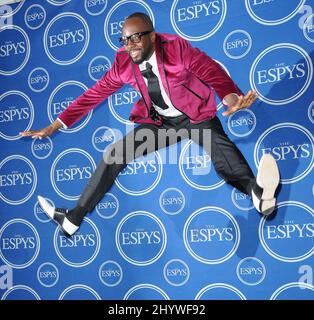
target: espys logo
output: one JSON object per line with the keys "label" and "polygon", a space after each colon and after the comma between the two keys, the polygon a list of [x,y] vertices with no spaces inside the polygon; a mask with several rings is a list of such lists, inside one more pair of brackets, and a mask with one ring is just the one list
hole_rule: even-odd
{"label": "espys logo", "polygon": [[109,97],[108,102],[110,110],[114,117],[119,121],[125,124],[133,124],[131,123],[133,122],[129,121],[129,116],[130,112],[133,107],[134,103],[139,100],[140,96],[138,92],[128,85],[127,85]]}
{"label": "espys logo", "polygon": [[172,5],[170,15],[172,25],[175,31],[181,36],[187,40],[194,41],[198,41],[206,39],[210,37],[217,32],[225,20],[227,8],[227,4],[225,0],[217,0],[213,1],[203,0],[196,1],[180,0],[175,0]]}
{"label": "espys logo", "polygon": [[280,123],[269,128],[262,134],[255,145],[254,154],[254,160],[257,168],[258,167],[259,161],[263,154],[268,153],[272,154],[277,162],[281,176],[281,184],[287,184],[296,182],[307,176],[312,171],[314,159],[313,147],[314,145],[313,136],[306,128],[294,123]]}
{"label": "espys logo", "polygon": [[266,269],[264,264],[258,259],[254,257],[248,257],[246,258],[241,260],[238,265],[237,268],[236,272],[239,280],[243,283],[250,286],[254,286],[260,284],[264,279],[266,275]]}
{"label": "espys logo", "polygon": [[256,126],[256,117],[253,111],[247,109],[245,110],[240,110],[234,113],[229,117],[228,118],[228,128],[230,132],[234,135],[238,137],[244,137],[250,135],[254,130]]}
{"label": "espys logo", "polygon": [[184,209],[185,203],[185,197],[181,190],[180,190],[176,188],[169,188],[165,190],[164,190],[160,196],[159,203],[162,210],[167,214],[171,215],[175,215],[179,213]]}
{"label": "espys logo", "polygon": [[40,284],[45,287],[52,287],[56,285],[59,279],[59,273],[58,269],[54,264],[50,263],[47,262],[40,265],[37,271],[37,278]]}
{"label": "espys logo", "polygon": [[[37,200],[34,206],[34,214],[36,219],[41,222],[44,223],[51,221],[50,217],[48,216],[39,204]],[[53,202],[53,201],[47,198],[46,199],[54,208],[55,206]]]}
{"label": "espys logo", "polygon": [[314,300],[314,286],[310,284],[299,282],[291,282],[293,283],[288,283],[280,287],[274,292],[270,298],[270,300],[291,300],[291,297],[294,297],[294,299],[303,300]]}
{"label": "espys logo", "polygon": [[290,103],[299,98],[308,88],[311,82],[313,74],[313,64],[309,55],[303,48],[291,43],[280,43],[271,46],[260,53],[253,63],[250,72],[250,83],[252,88],[258,92],[260,100],[273,105],[282,105]]}
{"label": "espys logo", "polygon": [[37,182],[37,174],[34,165],[28,159],[23,156],[19,155],[11,155],[3,160],[0,164],[0,198],[5,202],[12,205],[18,205],[22,204],[31,198],[36,188]]}
{"label": "espys logo", "polygon": [[195,300],[246,300],[246,298],[243,293],[233,286],[230,285],[225,283],[216,283],[209,285],[200,290],[198,294],[196,295]]}
{"label": "espys logo", "polygon": [[154,285],[150,284],[140,284],[135,286],[128,290],[123,299],[124,300],[140,300],[144,299],[151,300],[170,300],[169,296],[160,288]]}
{"label": "espys logo", "polygon": [[3,295],[1,299],[2,300],[41,300],[40,297],[35,290],[27,286],[23,285],[16,285],[7,290]]}
{"label": "espys logo", "polygon": [[111,61],[105,56],[95,56],[90,62],[88,68],[88,73],[91,79],[95,81],[96,81],[100,80],[105,73],[111,68]]}
{"label": "espys logo", "polygon": [[20,269],[25,268],[29,266],[36,260],[40,250],[40,239],[37,231],[33,225],[29,222],[25,220],[21,219],[13,219],[4,224],[0,230],[0,257],[5,263],[13,268]]}
{"label": "espys logo", "polygon": [[30,73],[28,77],[28,84],[31,90],[35,92],[40,92],[44,91],[47,87],[49,83],[50,79],[48,71],[46,69],[39,67],[34,69],[30,72]]}
{"label": "espys logo", "polygon": [[31,148],[32,153],[34,157],[40,160],[45,159],[49,157],[53,149],[53,143],[49,136],[43,139],[35,138],[32,143]]}
{"label": "espys logo", "polygon": [[224,51],[227,56],[232,59],[240,59],[247,55],[250,50],[252,46],[252,39],[250,35],[247,31],[243,30],[234,30],[227,35],[224,41],[223,46]]}
{"label": "espys logo", "polygon": [[58,15],[53,18],[46,27],[43,39],[45,51],[50,60],[59,65],[69,65],[79,60],[84,54],[89,45],[90,35],[88,25],[84,19],[78,14],[69,12],[65,12]]}
{"label": "espys logo", "polygon": [[107,6],[107,0],[85,0],[84,3],[85,9],[89,14],[93,16],[97,16],[103,13],[105,10]]}
{"label": "espys logo", "polygon": [[153,190],[158,184],[161,178],[162,174],[162,162],[160,154],[156,151],[147,155],[142,156],[127,164],[127,165],[119,174],[115,181],[116,184],[121,190],[130,195],[138,196],[146,194]]}
{"label": "espys logo", "polygon": [[254,205],[252,201],[251,197],[246,194],[241,192],[235,188],[234,188],[231,194],[231,198],[233,203],[238,209],[246,211],[254,208]]}
{"label": "espys logo", "polygon": [[29,39],[25,31],[21,28],[17,26],[12,25],[8,25],[0,28],[0,75],[13,75],[17,73],[23,69],[27,63],[30,55],[30,44]]}
{"label": "espys logo", "polygon": [[103,263],[99,269],[99,277],[102,283],[107,286],[112,287],[117,286],[122,280],[123,276],[123,272],[121,267],[117,262],[113,261],[110,260]]}
{"label": "espys logo", "polygon": [[92,288],[88,286],[81,284],[77,284],[69,287],[64,290],[59,297],[58,300],[101,300],[101,298],[97,292]]}
{"label": "espys logo", "polygon": [[[47,108],[49,120],[53,123],[58,116],[79,96],[85,92],[88,88],[80,82],[76,81],[66,81],[57,86],[51,94],[48,101]],[[92,109],[90,112],[73,126],[65,130],[61,128],[59,130],[65,133],[71,133],[76,132],[83,128],[89,121],[92,115]]]}
{"label": "espys logo", "polygon": [[296,15],[304,4],[306,0],[288,0],[290,1],[282,0],[245,0],[246,8],[249,14],[255,21],[264,25],[269,25],[271,26],[281,24],[288,21]]}
{"label": "espys logo", "polygon": [[116,135],[114,130],[113,129],[106,126],[102,126],[102,127],[97,128],[94,132],[92,136],[92,142],[93,146],[97,151],[101,152],[105,152],[106,148],[110,145],[116,142]]}
{"label": "espys logo", "polygon": [[116,230],[115,240],[119,252],[124,259],[130,263],[139,266],[146,266],[155,262],[162,256],[166,247],[167,239],[166,231],[161,221],[151,213],[143,211],[137,211],[128,214],[119,223]]}
{"label": "espys logo", "polygon": [[180,155],[179,161],[179,165],[180,173],[184,180],[192,187],[201,190],[212,190],[217,188],[224,184],[224,180],[219,177],[216,173],[213,166],[210,155],[207,154],[205,150],[193,141],[188,141],[183,148]]}
{"label": "espys logo", "polygon": [[50,173],[50,177],[54,190],[62,197],[69,200],[77,200],[79,197],[84,186],[91,176],[96,167],[96,165],[93,159],[86,151],[76,148],[70,148],[62,152],[57,156],[52,165]]}
{"label": "espys logo", "polygon": [[259,236],[261,244],[269,255],[278,260],[289,263],[302,261],[312,256],[314,251],[313,241],[314,235],[314,213],[313,209],[302,203],[291,201],[286,201],[277,204],[277,214],[274,219],[268,220],[264,217],[261,221],[259,227]]}
{"label": "espys logo", "polygon": [[92,262],[97,256],[99,252],[100,248],[101,240],[99,232],[95,224],[88,218],[84,218],[84,220],[78,232],[75,233],[71,238],[67,238],[60,229],[60,227],[57,228],[54,234],[54,247],[57,254],[60,259],[67,265],[74,267],[82,267],[86,266]]}
{"label": "espys logo", "polygon": [[170,285],[177,286],[181,286],[185,284],[188,280],[190,275],[190,271],[188,265],[183,261],[179,259],[173,259],[169,261],[168,261],[165,266],[163,270],[163,274],[165,279]]}
{"label": "espys logo", "polygon": [[32,5],[26,10],[24,18],[25,23],[30,29],[34,30],[38,29],[44,24],[46,17],[46,12],[44,8],[40,5],[36,4],[34,5]]}
{"label": "espys logo", "polygon": [[125,13],[139,12],[143,12],[147,14],[151,19],[154,26],[154,18],[153,13],[151,9],[144,1],[140,0],[121,0],[116,3],[110,10],[106,16],[104,27],[104,34],[107,41],[110,47],[115,51],[122,45],[117,41],[121,35],[121,31],[123,23],[128,14]]}
{"label": "espys logo", "polygon": [[27,95],[20,91],[13,90],[7,92],[0,96],[0,137],[11,141],[16,140],[21,138],[19,132],[25,131],[29,130],[32,126],[34,118],[34,108],[31,99]]}
{"label": "espys logo", "polygon": [[96,207],[96,211],[101,218],[108,219],[113,218],[117,213],[119,210],[119,202],[116,196],[111,193],[107,192],[103,199],[98,203]]}
{"label": "espys logo", "polygon": [[214,207],[205,207],[199,209],[190,215],[184,226],[183,235],[184,244],[189,253],[197,260],[203,263],[210,264],[219,264],[231,258],[238,248],[240,240],[240,230],[237,222],[231,214],[222,208]]}

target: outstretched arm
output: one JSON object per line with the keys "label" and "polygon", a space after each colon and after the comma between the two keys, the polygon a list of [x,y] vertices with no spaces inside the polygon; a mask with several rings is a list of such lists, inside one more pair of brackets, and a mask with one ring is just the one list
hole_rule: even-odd
{"label": "outstretched arm", "polygon": [[247,94],[245,96],[241,95],[239,96],[236,94],[231,93],[231,94],[226,95],[224,99],[223,98],[223,103],[227,105],[228,109],[224,112],[221,114],[224,116],[228,116],[241,109],[244,109],[250,107],[251,105],[257,98],[258,97],[256,91],[252,90],[249,90]]}
{"label": "outstretched arm", "polygon": [[50,136],[56,131],[60,128],[62,127],[62,125],[60,121],[56,120],[53,123],[46,127],[39,130],[32,130],[28,131],[20,132],[20,135],[24,137],[32,136],[32,138],[38,138],[40,139],[45,138],[48,136]]}

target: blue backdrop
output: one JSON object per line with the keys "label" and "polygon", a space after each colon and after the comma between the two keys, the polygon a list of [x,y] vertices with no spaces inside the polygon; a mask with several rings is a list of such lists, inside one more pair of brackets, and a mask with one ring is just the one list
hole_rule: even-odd
{"label": "blue backdrop", "polygon": [[[313,133],[314,115],[313,86],[314,0],[192,0],[124,0],[120,1],[104,0],[29,0],[10,6],[1,7],[0,52],[0,130],[1,148],[0,171],[0,298],[5,299],[314,299],[313,274],[314,228],[313,209]],[[134,127],[128,120],[129,112],[139,95],[132,87],[125,87],[68,130],[61,130],[50,139],[36,140],[21,138],[18,132],[47,126],[78,96],[95,83],[111,66],[118,43],[121,25],[126,16],[135,11],[147,12],[153,20],[157,31],[178,34],[219,62],[244,92],[254,88],[260,97],[249,110],[240,111],[227,118],[221,115],[224,108],[217,98],[218,114],[228,135],[242,151],[255,173],[262,153],[272,153],[280,168],[281,180],[277,214],[267,219],[258,214],[247,196],[227,185],[216,175],[209,156],[188,141],[139,159],[129,164],[94,211],[86,217],[78,233],[70,239],[65,238],[54,223],[49,220],[37,204],[37,194],[43,195],[56,206],[73,207],[106,147]],[[177,164],[166,163],[170,150],[176,153]]]}

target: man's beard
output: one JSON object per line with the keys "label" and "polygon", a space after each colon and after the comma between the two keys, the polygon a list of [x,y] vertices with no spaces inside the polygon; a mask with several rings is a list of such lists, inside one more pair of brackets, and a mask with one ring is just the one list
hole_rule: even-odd
{"label": "man's beard", "polygon": [[130,51],[133,51],[138,52],[139,50],[140,54],[139,57],[135,58],[133,58],[130,54],[131,58],[135,64],[140,64],[144,61],[149,59],[151,57],[152,53],[152,48],[149,48],[145,51],[142,50],[144,49],[134,49]]}

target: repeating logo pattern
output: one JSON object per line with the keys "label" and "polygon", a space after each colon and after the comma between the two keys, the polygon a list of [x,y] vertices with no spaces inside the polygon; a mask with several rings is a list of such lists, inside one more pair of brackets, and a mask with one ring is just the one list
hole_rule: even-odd
{"label": "repeating logo pattern", "polygon": [[[310,0],[253,0],[237,1],[215,0],[150,0],[123,0],[119,1],[97,0],[49,0],[45,1],[25,1],[0,7],[0,228],[0,300],[58,299],[62,300],[137,299],[165,300],[169,299],[230,300],[260,299],[281,300],[302,299],[313,300],[313,253],[314,223],[313,200],[313,126],[314,122],[313,77],[314,8]],[[100,103],[93,91],[93,105],[82,104],[73,112],[86,108],[79,121],[61,128],[50,137],[40,139],[22,138],[20,132],[43,128],[55,121],[66,108],[90,87],[105,95],[101,80],[113,65],[123,22],[132,12],[143,12],[149,15],[157,32],[177,34],[213,58],[235,82],[244,94],[251,89],[257,90],[258,99],[249,109],[241,110],[227,117],[221,116],[224,108],[221,97],[216,96],[217,114],[227,135],[241,151],[256,175],[262,154],[271,153],[279,166],[281,182],[277,198],[277,209],[271,217],[264,217],[256,212],[250,194],[244,193],[225,182],[217,173],[209,149],[188,140],[128,162],[104,197],[89,211],[76,234],[68,238],[43,210],[36,198],[40,194],[53,206],[72,209],[76,204],[107,148],[136,127],[129,119],[135,103],[142,97],[130,74],[127,84]],[[175,70],[168,62],[165,50],[164,63],[159,72],[167,76]],[[198,69],[198,64],[191,60],[198,77],[211,69]],[[174,151],[174,164],[167,161],[167,155]],[[215,142],[213,137],[208,133],[206,142]],[[13,280],[2,285],[4,280],[10,276]],[[139,104],[136,108],[147,108]]]}

